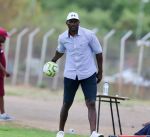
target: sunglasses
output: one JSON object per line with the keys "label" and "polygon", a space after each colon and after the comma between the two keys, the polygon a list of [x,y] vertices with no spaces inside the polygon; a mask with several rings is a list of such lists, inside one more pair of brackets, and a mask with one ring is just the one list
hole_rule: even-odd
{"label": "sunglasses", "polygon": [[69,23],[78,23],[80,21],[76,19],[72,19],[67,21]]}

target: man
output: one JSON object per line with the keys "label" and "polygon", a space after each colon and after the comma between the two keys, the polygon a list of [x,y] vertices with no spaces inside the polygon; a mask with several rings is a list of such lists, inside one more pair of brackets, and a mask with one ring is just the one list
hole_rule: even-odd
{"label": "man", "polygon": [[135,135],[150,135],[150,122],[148,122],[142,125],[145,126],[137,132],[136,131]]}
{"label": "man", "polygon": [[11,120],[11,117],[7,114],[5,113],[4,104],[4,94],[5,96],[4,87],[4,78],[5,76],[8,77],[11,75],[6,71],[6,65],[5,56],[3,48],[3,44],[8,36],[8,34],[5,29],[1,28],[0,29],[0,121],[7,120]]}
{"label": "man", "polygon": [[[72,104],[77,90],[79,86],[80,85],[81,85],[85,98],[86,105],[88,109],[88,117],[90,125],[91,135],[90,137],[101,137],[104,135],[96,133],[96,108],[95,104],[97,91],[97,83],[101,82],[102,76],[102,49],[100,44],[98,40],[94,34],[90,30],[80,27],[79,24],[80,23],[78,14],[74,12],[70,12],[67,17],[66,22],[67,27],[68,25],[68,30],[67,30],[59,36],[58,41],[58,46],[55,55],[51,61],[55,62],[60,58],[62,57],[65,52],[66,54],[66,61],[64,73],[64,94],[63,103],[60,114],[59,132],[57,133],[56,137],[64,137],[64,127],[68,116],[68,112]],[[95,54],[97,62],[98,69],[98,73],[94,60],[94,55],[92,54]]]}

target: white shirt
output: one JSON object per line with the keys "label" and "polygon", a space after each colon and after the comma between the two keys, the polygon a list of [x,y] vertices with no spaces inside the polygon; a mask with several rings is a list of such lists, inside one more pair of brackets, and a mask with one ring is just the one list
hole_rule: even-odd
{"label": "white shirt", "polygon": [[76,76],[77,76],[79,80],[85,79],[89,77],[94,74],[97,70],[96,65],[94,59],[94,55],[92,54],[97,54],[102,52],[102,48],[97,38],[93,32],[87,29],[80,27],[79,26],[78,34],[73,37],[68,35],[68,30],[61,34],[58,39],[58,44],[57,51],[61,53],[66,53],[66,60],[64,73],[64,77],[76,80]]}

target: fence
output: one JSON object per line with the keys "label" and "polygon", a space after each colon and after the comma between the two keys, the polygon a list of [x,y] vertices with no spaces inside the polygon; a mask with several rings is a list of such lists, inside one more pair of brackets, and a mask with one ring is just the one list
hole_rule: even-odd
{"label": "fence", "polygon": [[[44,63],[52,58],[55,52],[57,45],[57,40],[54,47],[50,42],[53,41],[52,36],[55,32],[54,27],[46,32],[41,32],[40,28],[36,28],[32,30],[28,28],[25,28],[21,30],[17,30],[17,28],[14,28],[9,32],[11,36],[8,40],[7,38],[5,45],[5,49],[7,64],[7,69],[12,73],[12,77],[7,82],[8,84],[17,85],[17,84],[38,86],[43,87],[47,87],[51,89],[56,90],[63,87],[63,77],[64,61],[64,57],[58,61],[60,69],[59,73],[57,74],[55,78],[51,78],[43,76],[42,69]],[[149,89],[150,85],[150,80],[145,81],[141,75],[142,67],[148,67],[143,65],[144,57],[144,52],[146,53],[145,57],[148,61],[148,56],[150,52],[150,47],[145,51],[144,50],[145,46],[150,46],[148,41],[147,41],[150,37],[150,33],[147,33],[142,39],[137,41],[132,38],[133,32],[130,30],[120,38],[115,37],[118,31],[112,30],[106,34],[103,38],[103,43],[102,41],[103,49],[103,53],[104,61],[103,59],[104,68],[104,72],[103,81],[107,81],[115,85],[116,87],[117,94],[123,95],[124,85],[133,85],[136,87],[133,91],[136,96],[138,94],[141,87],[145,87]],[[135,69],[135,73],[131,72]]]}

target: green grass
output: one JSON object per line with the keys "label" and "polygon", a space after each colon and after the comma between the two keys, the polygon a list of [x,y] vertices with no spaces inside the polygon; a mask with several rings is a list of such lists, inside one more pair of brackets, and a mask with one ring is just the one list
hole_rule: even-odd
{"label": "green grass", "polygon": [[[56,135],[56,133],[54,132],[47,131],[39,129],[32,128],[28,127],[22,127],[22,126],[10,123],[5,124],[7,123],[5,123],[1,124],[0,122],[0,137],[55,137]],[[87,137],[85,136],[66,134],[65,137]]]}

